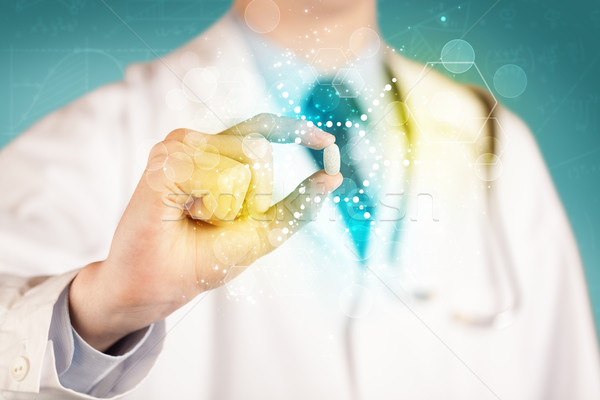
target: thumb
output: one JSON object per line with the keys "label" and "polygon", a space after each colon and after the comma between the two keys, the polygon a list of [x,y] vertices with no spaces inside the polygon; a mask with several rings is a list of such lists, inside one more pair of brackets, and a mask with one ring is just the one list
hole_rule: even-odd
{"label": "thumb", "polygon": [[244,222],[256,230],[261,241],[259,257],[269,253],[310,222],[316,219],[318,213],[327,196],[341,185],[343,178],[341,174],[329,175],[322,170],[315,173],[306,179],[291,193],[285,199],[274,205],[265,214],[252,215]]}

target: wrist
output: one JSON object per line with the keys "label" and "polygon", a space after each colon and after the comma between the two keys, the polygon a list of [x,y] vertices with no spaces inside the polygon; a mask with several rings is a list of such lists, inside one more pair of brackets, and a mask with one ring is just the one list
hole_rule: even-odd
{"label": "wrist", "polygon": [[72,325],[76,332],[84,341],[97,350],[104,352],[120,339],[153,323],[163,319],[170,313],[163,307],[141,301],[132,295],[132,288],[124,282],[119,282],[114,275],[106,262],[98,262],[87,265],[79,272],[73,281],[69,290],[69,311]]}

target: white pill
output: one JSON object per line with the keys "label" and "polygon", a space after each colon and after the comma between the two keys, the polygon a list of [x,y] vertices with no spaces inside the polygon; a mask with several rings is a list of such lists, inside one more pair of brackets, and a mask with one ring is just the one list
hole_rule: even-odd
{"label": "white pill", "polygon": [[325,172],[329,175],[336,175],[340,170],[340,150],[336,144],[331,144],[324,149],[323,156],[323,163]]}

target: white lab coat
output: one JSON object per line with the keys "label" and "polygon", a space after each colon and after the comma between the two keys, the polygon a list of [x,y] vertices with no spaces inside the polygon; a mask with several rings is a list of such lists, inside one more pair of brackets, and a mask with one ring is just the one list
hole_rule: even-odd
{"label": "white lab coat", "polygon": [[[600,361],[579,253],[566,217],[531,133],[517,117],[501,107],[496,108],[502,174],[490,183],[477,178],[473,137],[441,140],[433,109],[426,104],[435,91],[456,93],[467,121],[480,121],[486,115],[470,89],[460,86],[433,72],[419,80],[424,67],[389,51],[385,58],[403,89],[413,88],[408,100],[421,144],[406,198],[418,198],[418,193],[432,193],[434,215],[418,214],[417,201],[410,201],[398,244],[382,240],[370,265],[376,275],[361,272],[344,240],[343,226],[328,221],[333,208],[328,202],[318,220],[253,266],[230,285],[201,296],[167,319],[165,345],[149,352],[132,373],[122,377],[120,392],[141,384],[125,396],[131,399],[282,399],[402,399],[600,399]],[[38,391],[48,398],[88,398],[61,387],[56,375],[52,346],[47,341],[53,303],[80,267],[107,256],[113,232],[143,170],[149,148],[174,128],[185,127],[213,133],[253,115],[275,109],[265,95],[266,87],[229,15],[207,32],[161,60],[130,66],[123,81],[102,87],[38,122],[0,152],[1,215],[0,220],[0,393],[7,398],[28,398]],[[316,168],[308,153],[293,146],[275,148],[277,168],[275,188],[280,198]],[[188,101],[180,80],[192,67],[204,67],[217,76],[218,86],[195,87],[218,117],[197,101]],[[519,301],[514,316],[495,327],[463,323],[453,317],[458,314],[491,316],[502,307],[504,299]],[[15,361],[28,363],[25,379],[16,381],[7,370]],[[392,245],[409,268],[384,266]],[[347,305],[350,297],[359,296],[355,310]]]}

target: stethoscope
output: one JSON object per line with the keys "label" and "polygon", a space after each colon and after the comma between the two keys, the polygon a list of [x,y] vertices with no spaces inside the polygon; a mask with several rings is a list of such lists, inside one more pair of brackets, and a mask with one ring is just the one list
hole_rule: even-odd
{"label": "stethoscope", "polygon": [[[507,241],[507,233],[496,212],[496,197],[491,194],[493,188],[486,192],[486,218],[482,223],[482,229],[486,242],[486,264],[495,290],[494,309],[484,313],[477,313],[458,310],[451,311],[451,318],[458,323],[480,328],[501,329],[511,324],[515,319],[522,304],[522,294],[516,271],[515,265]],[[359,399],[359,394],[353,340],[354,322],[356,318],[348,317],[344,329],[344,344],[351,390],[352,398]],[[406,121],[406,133],[409,147],[414,142],[415,138],[415,126],[411,119],[404,115],[398,115],[402,120]],[[389,84],[396,90],[392,93],[395,101],[400,101],[400,87],[398,81],[392,79],[392,71],[386,62],[385,68]],[[368,259],[361,261],[363,271],[356,282],[360,288],[366,289],[364,282],[368,273],[376,274],[368,265]],[[352,316],[364,299],[364,289],[355,293],[350,309]],[[489,118],[493,118],[491,105],[483,92],[475,91],[490,110]],[[414,174],[414,159],[411,159],[407,169],[409,180]],[[500,287],[503,277],[509,294],[504,296]],[[396,227],[392,243],[398,243],[400,228]],[[391,245],[389,257],[393,261],[397,249]],[[492,177],[494,165],[488,165],[485,173]],[[491,123],[488,133],[492,140],[496,135]],[[385,285],[398,299],[398,295],[389,285]],[[419,293],[418,298],[432,297]],[[405,113],[403,109],[399,107],[398,112]],[[495,149],[491,148],[489,150],[493,155]],[[378,280],[383,282],[380,276],[375,276]],[[415,158],[413,151],[409,157]],[[491,140],[492,146],[495,141]],[[499,255],[502,259],[498,260]]]}
{"label": "stethoscope", "polygon": [[[496,207],[496,197],[492,195],[493,186],[486,193],[487,218],[482,223],[482,230],[486,239],[486,265],[494,282],[500,283],[499,281],[504,278],[509,296],[502,296],[500,288],[496,286],[496,309],[486,313],[478,314],[460,311],[452,312],[452,318],[458,322],[476,326],[501,328],[509,324],[516,314],[521,305],[521,291],[516,272],[507,241],[507,234],[496,212],[492,212]],[[407,136],[407,142],[409,146],[415,141],[415,133],[416,129],[412,120],[405,115],[399,115],[400,120],[407,121],[405,132]],[[386,63],[385,68],[388,82],[396,89],[392,93],[393,101],[401,101],[400,95],[401,91],[398,80],[392,80],[392,71]],[[410,159],[407,169],[408,182],[414,174],[414,167],[415,151],[406,154]],[[400,242],[399,234],[401,230],[397,225],[394,230],[394,235],[391,240],[393,244]],[[488,178],[492,176],[494,165],[487,165],[485,171],[487,176],[483,178],[491,182]],[[390,246],[389,260],[395,260],[397,250],[396,246]],[[483,102],[492,110],[488,100],[484,93],[476,91]],[[494,124],[487,124],[491,127],[487,134],[493,139],[496,135],[493,128]],[[369,259],[359,260],[364,268],[368,263]],[[403,114],[407,112],[402,108],[397,108],[398,112]],[[488,147],[487,151],[493,154],[495,149]],[[433,297],[421,294],[417,297],[422,298]],[[489,119],[496,119],[490,111]],[[494,140],[490,140],[491,145],[493,148]],[[502,257],[501,261],[497,260],[498,256]],[[358,306],[358,296],[356,296]]]}
{"label": "stethoscope", "polygon": [[[484,314],[476,314],[458,311],[453,312],[453,319],[462,323],[485,328],[490,327],[502,327],[511,322],[521,306],[521,292],[514,264],[506,242],[507,235],[501,222],[494,213],[487,212],[488,220],[484,222],[484,230],[490,230],[488,237],[488,265],[490,269],[490,275],[499,278],[504,270],[510,295],[506,300],[500,299],[499,289],[495,303],[499,304],[496,309]],[[395,100],[402,101],[399,81],[393,82],[393,73],[387,62],[383,62],[387,81],[395,90],[393,94]],[[406,131],[409,145],[415,141],[416,126],[412,120],[404,115],[398,116],[406,121]],[[503,262],[499,263],[489,250],[490,245],[497,245],[500,250],[496,253],[503,256]],[[488,212],[494,209],[494,196],[491,195],[492,189],[486,192]],[[414,165],[412,158],[407,169],[409,176],[413,175]],[[481,100],[488,105],[490,112],[492,107],[486,97],[480,93]],[[492,128],[489,133],[492,138],[497,136]],[[399,113],[407,112],[400,108]],[[399,242],[397,237],[391,241]],[[246,25],[240,22],[240,28]],[[393,254],[390,254],[390,259],[394,259]],[[489,229],[490,225],[497,229]],[[414,152],[408,156],[414,157]],[[392,245],[391,251],[395,251]],[[397,234],[400,229],[396,229]]]}

